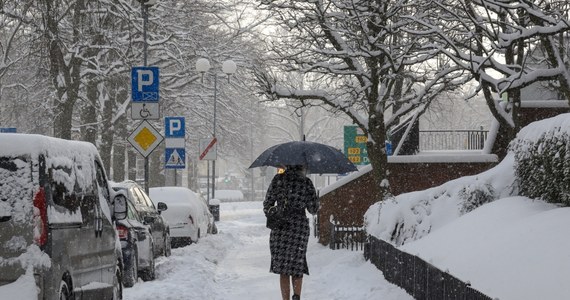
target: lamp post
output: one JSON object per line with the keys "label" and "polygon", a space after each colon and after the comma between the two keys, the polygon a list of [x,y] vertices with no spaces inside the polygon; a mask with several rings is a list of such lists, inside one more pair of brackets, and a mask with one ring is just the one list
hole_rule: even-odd
{"label": "lamp post", "polygon": [[[213,115],[213,139],[216,139],[216,119],[217,87],[217,81],[218,73],[214,72],[214,92]],[[230,75],[235,73],[237,68],[236,64],[231,60],[225,60],[222,65],[222,72],[228,76],[228,83],[230,78]],[[211,68],[209,60],[205,58],[201,58],[196,61],[196,70],[202,74],[202,80],[205,73]],[[217,153],[212,161],[212,200],[215,196],[215,174],[216,172],[215,165],[217,157]],[[208,194],[208,204],[210,199]]]}
{"label": "lamp post", "polygon": [[[147,51],[148,53],[147,33],[148,13],[148,8],[151,6],[156,4],[157,0],[138,0],[141,4],[141,12],[143,19],[143,54],[144,66],[148,66],[148,56]],[[148,195],[149,191],[149,161],[148,157],[144,157],[144,171],[145,191]]]}

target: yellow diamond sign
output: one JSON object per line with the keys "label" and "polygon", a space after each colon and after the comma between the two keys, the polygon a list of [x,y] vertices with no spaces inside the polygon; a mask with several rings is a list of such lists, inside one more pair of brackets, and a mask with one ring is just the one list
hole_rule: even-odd
{"label": "yellow diamond sign", "polygon": [[147,150],[157,139],[157,138],[149,129],[145,127],[134,137],[134,141],[138,144],[145,150]]}
{"label": "yellow diamond sign", "polygon": [[135,147],[140,154],[146,157],[161,143],[164,138],[148,121],[144,120],[138,126],[131,134],[127,139],[129,143]]}

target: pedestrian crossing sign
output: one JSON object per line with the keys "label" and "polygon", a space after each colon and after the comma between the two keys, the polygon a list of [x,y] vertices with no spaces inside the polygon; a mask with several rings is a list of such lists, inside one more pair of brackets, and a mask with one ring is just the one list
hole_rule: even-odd
{"label": "pedestrian crossing sign", "polygon": [[165,151],[165,168],[183,169],[186,167],[185,164],[185,149],[183,148],[166,148]]}

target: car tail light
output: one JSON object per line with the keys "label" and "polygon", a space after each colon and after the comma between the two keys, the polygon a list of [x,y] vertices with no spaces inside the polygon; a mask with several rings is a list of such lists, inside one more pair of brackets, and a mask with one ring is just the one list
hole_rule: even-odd
{"label": "car tail light", "polygon": [[45,245],[47,241],[48,235],[47,212],[47,206],[44,188],[42,186],[36,194],[35,194],[33,203],[34,205],[33,213],[34,235],[34,242],[40,247]]}
{"label": "car tail light", "polygon": [[122,225],[117,225],[116,227],[118,234],[119,238],[122,239],[127,239],[128,237],[128,231],[127,227],[126,227]]}
{"label": "car tail light", "polygon": [[189,214],[189,219],[191,224],[194,224],[194,221],[192,216],[190,215]]}

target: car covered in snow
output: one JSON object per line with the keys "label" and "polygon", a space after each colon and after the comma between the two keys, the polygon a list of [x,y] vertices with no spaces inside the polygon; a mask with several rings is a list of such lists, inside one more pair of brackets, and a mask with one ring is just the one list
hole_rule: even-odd
{"label": "car covered in snow", "polygon": [[23,295],[36,294],[38,299],[122,299],[122,253],[114,222],[126,217],[126,200],[124,195],[117,195],[110,189],[104,169],[96,147],[92,143],[65,140],[40,135],[7,133],[0,133],[0,299],[22,299]]}
{"label": "car covered in snow", "polygon": [[121,182],[112,184],[112,189],[116,191],[124,191],[136,210],[142,218],[144,224],[149,226],[154,245],[153,250],[155,258],[161,255],[166,256],[170,256],[171,252],[170,233],[170,229],[162,214],[168,210],[168,206],[161,201],[156,203],[152,202],[147,193],[143,190],[141,186],[134,181],[128,180]]}
{"label": "car covered in snow", "polygon": [[120,239],[123,256],[124,267],[123,274],[123,284],[127,287],[132,287],[137,282],[139,277],[146,281],[155,280],[155,274],[154,241],[151,232],[150,226],[145,224],[143,218],[137,210],[131,199],[127,199],[128,208],[127,217],[123,220],[117,221],[116,227]]}
{"label": "car covered in snow", "polygon": [[163,202],[167,204],[169,209],[163,213],[164,216],[170,226],[172,247],[176,247],[185,246],[197,241],[202,237],[211,233],[217,233],[217,228],[212,215],[204,198],[199,194],[185,187],[157,187],[148,189],[151,200],[156,203]]}

